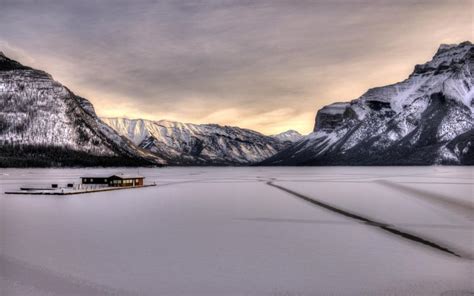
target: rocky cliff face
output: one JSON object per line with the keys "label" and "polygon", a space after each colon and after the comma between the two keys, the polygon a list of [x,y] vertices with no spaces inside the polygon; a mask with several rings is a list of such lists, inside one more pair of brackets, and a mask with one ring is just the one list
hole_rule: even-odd
{"label": "rocky cliff face", "polygon": [[139,119],[133,120],[122,118],[103,118],[103,121],[112,127],[120,134],[126,137],[142,148],[162,157],[171,165],[243,165],[255,163],[271,156],[288,145],[290,141],[284,141],[249,130],[236,127],[222,126],[214,124],[191,124],[163,120],[157,121],[152,121]]}
{"label": "rocky cliff face", "polygon": [[119,165],[139,165],[159,163],[160,159],[140,149],[128,140],[119,135],[97,117],[90,102],[83,98],[77,96],[65,87],[56,81],[47,73],[24,66],[0,53],[0,166],[28,166]]}
{"label": "rocky cliff face", "polygon": [[350,103],[334,103],[324,107],[318,111],[315,120],[314,131],[326,130],[329,131],[336,129],[344,120],[346,118],[356,117],[350,108]]}
{"label": "rocky cliff face", "polygon": [[430,62],[416,66],[412,74],[404,81],[391,85],[370,89],[359,98],[347,103],[335,103],[319,110],[315,122],[314,132],[289,147],[263,162],[264,164],[281,165],[418,165],[441,164],[474,164],[473,150],[474,140],[474,123],[473,119],[474,109],[474,47],[469,41],[456,45],[442,45]]}

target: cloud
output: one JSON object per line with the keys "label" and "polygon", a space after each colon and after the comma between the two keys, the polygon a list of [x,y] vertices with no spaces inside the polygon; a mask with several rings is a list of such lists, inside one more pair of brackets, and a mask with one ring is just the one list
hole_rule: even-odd
{"label": "cloud", "polygon": [[2,0],[0,14],[0,49],[26,64],[46,70],[77,93],[90,99],[99,114],[160,119],[165,118],[188,122],[214,121],[218,123],[244,126],[268,133],[294,128],[306,133],[312,129],[314,116],[317,109],[330,102],[357,98],[367,88],[401,80],[411,71],[415,63],[421,63],[429,59],[441,42],[459,42],[472,37],[472,0],[439,1],[435,0],[369,1],[327,0],[323,1],[287,0],[249,1],[245,0],[199,1],[19,1]]}

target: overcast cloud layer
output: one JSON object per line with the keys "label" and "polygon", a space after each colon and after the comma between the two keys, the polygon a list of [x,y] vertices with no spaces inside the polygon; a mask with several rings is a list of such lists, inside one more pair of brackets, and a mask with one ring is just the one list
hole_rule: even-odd
{"label": "overcast cloud layer", "polygon": [[292,128],[304,133],[311,132],[316,111],[327,103],[358,98],[367,88],[403,80],[412,70],[414,65],[429,60],[441,43],[456,43],[473,39],[473,0],[379,1],[301,1],[295,0],[237,1],[36,1],[0,0],[0,51],[21,62],[47,71],[78,94],[89,98],[100,116],[123,116],[131,118],[166,119],[197,123],[217,123],[251,128],[266,133],[275,133]]}

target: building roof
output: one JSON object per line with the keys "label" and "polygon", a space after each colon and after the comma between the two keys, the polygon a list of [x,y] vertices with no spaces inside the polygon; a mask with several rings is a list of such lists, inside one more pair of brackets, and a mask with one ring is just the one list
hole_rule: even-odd
{"label": "building roof", "polygon": [[83,179],[86,178],[92,178],[96,179],[101,178],[107,178],[116,177],[122,179],[142,179],[146,178],[144,176],[136,175],[118,174],[114,174],[112,175],[107,176],[101,175],[89,176],[81,177],[79,177]]}
{"label": "building roof", "polygon": [[117,177],[123,179],[141,179],[145,178],[144,176],[134,175],[119,174],[115,174],[111,176],[108,178],[113,177]]}

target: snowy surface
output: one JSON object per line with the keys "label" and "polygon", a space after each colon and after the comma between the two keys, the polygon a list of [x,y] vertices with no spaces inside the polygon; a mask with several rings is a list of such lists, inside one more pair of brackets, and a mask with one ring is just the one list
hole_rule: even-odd
{"label": "snowy surface", "polygon": [[[305,167],[301,168],[175,168],[153,169],[8,169],[0,171],[0,295],[310,295],[471,295],[474,291],[474,167],[389,167],[357,168]],[[73,182],[81,175],[114,173],[119,172],[145,175],[147,182],[157,181],[159,187],[62,197],[12,196],[2,193],[26,185],[42,185]],[[362,222],[303,200],[292,193],[299,194],[346,212],[350,212],[442,246],[457,253],[460,257],[383,230],[376,225]]]}

